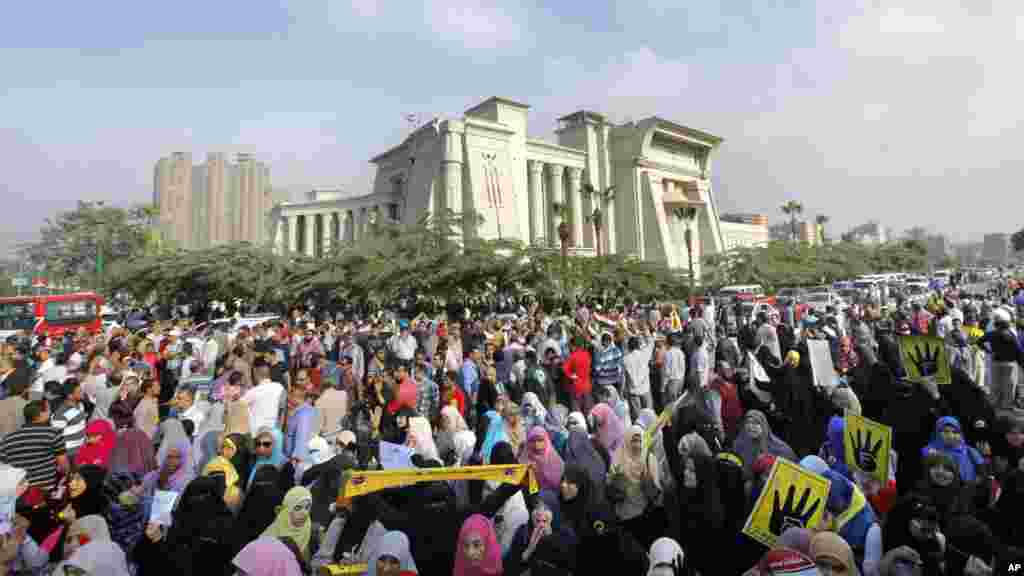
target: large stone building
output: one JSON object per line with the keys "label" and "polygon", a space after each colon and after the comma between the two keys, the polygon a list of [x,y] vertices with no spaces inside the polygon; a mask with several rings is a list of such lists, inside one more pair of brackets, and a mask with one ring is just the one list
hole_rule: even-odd
{"label": "large stone building", "polygon": [[[475,230],[468,226],[464,233],[490,238],[512,238],[527,242],[557,244],[557,228],[564,218],[569,225],[571,252],[582,254],[596,253],[594,228],[585,221],[599,201],[582,193],[584,183],[598,190],[616,189],[612,200],[602,207],[606,222],[601,238],[605,253],[626,253],[681,269],[688,266],[684,232],[691,225],[697,276],[701,255],[723,251],[727,246],[711,184],[712,157],[723,139],[658,117],[622,124],[612,124],[602,114],[582,111],[560,118],[556,143],[527,137],[527,105],[495,96],[467,110],[461,118],[436,119],[418,128],[396,146],[371,159],[377,170],[372,192],[358,197],[344,197],[334,190],[314,190],[304,202],[285,203],[274,208],[274,244],[277,251],[320,255],[333,243],[358,241],[368,233],[368,224],[376,217],[410,224],[426,212],[480,213],[484,220]],[[695,207],[695,219],[689,223],[674,218],[674,208]]]}
{"label": "large stone building", "polygon": [[273,200],[268,164],[258,161],[248,154],[238,154],[235,162],[230,162],[223,153],[210,153],[203,164],[193,166],[190,152],[177,152],[158,161],[154,171],[154,204],[158,209],[163,238],[182,248],[197,249],[233,242],[244,241],[259,244],[267,243],[270,238],[268,217]]}

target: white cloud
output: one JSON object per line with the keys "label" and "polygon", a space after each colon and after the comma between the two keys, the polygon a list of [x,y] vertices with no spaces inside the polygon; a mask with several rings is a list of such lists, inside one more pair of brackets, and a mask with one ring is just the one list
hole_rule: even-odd
{"label": "white cloud", "polygon": [[426,4],[425,22],[433,32],[440,35],[444,38],[458,43],[469,49],[498,49],[514,43],[523,42],[527,34],[523,25],[525,14],[510,6],[499,5],[485,0],[433,0]]}

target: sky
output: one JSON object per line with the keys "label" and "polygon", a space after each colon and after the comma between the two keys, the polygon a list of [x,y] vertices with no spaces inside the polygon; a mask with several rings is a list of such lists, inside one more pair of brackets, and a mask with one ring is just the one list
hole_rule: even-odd
{"label": "sky", "polygon": [[759,212],[781,220],[780,205],[791,199],[803,203],[807,215],[825,214],[834,234],[875,218],[898,231],[919,225],[960,242],[1020,229],[1021,193],[1014,192],[1024,157],[1024,79],[1017,64],[1024,45],[1024,3],[1014,0],[820,0],[648,0],[487,2],[483,0],[391,1],[380,0],[180,1],[169,4],[116,0],[92,2],[6,2],[0,9],[0,228],[0,254],[36,236],[45,219],[86,199],[127,205],[152,201],[153,163],[173,151],[191,151],[198,163],[208,151],[249,152],[270,163],[274,185],[297,194],[315,187],[338,186],[353,194],[368,192],[374,173],[368,159],[400,142],[408,130],[405,115],[456,117],[481,100],[497,95],[530,104],[530,136],[552,138],[557,117],[582,109],[602,111],[617,123],[657,115],[725,138],[714,160],[714,190],[723,211]]}

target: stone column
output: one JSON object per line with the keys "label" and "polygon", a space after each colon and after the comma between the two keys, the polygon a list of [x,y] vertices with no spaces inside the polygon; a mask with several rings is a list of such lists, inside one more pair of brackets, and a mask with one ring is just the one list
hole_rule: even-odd
{"label": "stone column", "polygon": [[298,250],[298,217],[295,215],[290,215],[286,217],[287,221],[288,247],[288,254],[296,254]]}
{"label": "stone column", "polygon": [[322,255],[326,257],[334,242],[335,218],[335,212],[327,212],[323,214],[323,229],[322,227],[323,244]]}
{"label": "stone column", "polygon": [[562,221],[561,215],[556,212],[553,207],[554,204],[565,204],[565,199],[563,193],[563,184],[564,166],[553,164],[548,164],[549,186],[549,192],[547,200],[547,205],[550,209],[551,218],[549,224],[549,244],[557,245],[561,242],[558,236],[558,228]]}
{"label": "stone column", "polygon": [[570,246],[583,247],[583,233],[584,217],[582,203],[581,178],[581,168],[568,167],[569,179],[569,189],[567,194],[571,208],[571,229]]}
{"label": "stone column", "polygon": [[[442,126],[443,145],[441,167],[444,204],[443,209],[459,214],[464,212],[462,184],[463,176],[463,142],[462,138],[463,128],[462,123],[457,121],[446,121]],[[472,223],[464,222],[464,233],[467,228],[472,227]]]}
{"label": "stone column", "polygon": [[304,219],[305,221],[305,231],[304,235],[305,245],[304,247],[306,255],[311,257],[315,256],[315,244],[316,240],[315,235],[315,214],[306,214]]}
{"label": "stone column", "polygon": [[528,163],[528,193],[530,212],[531,240],[536,242],[547,237],[545,195],[543,185],[543,176],[544,162],[531,159]]}

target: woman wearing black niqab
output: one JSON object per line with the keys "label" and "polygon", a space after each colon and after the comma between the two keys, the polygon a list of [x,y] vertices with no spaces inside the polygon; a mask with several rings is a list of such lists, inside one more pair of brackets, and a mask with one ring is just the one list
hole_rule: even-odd
{"label": "woman wearing black niqab", "polygon": [[238,516],[236,533],[242,546],[258,538],[273,522],[277,514],[276,508],[282,503],[285,493],[281,489],[281,472],[271,465],[264,465],[256,470],[254,477],[247,490],[243,506]]}

